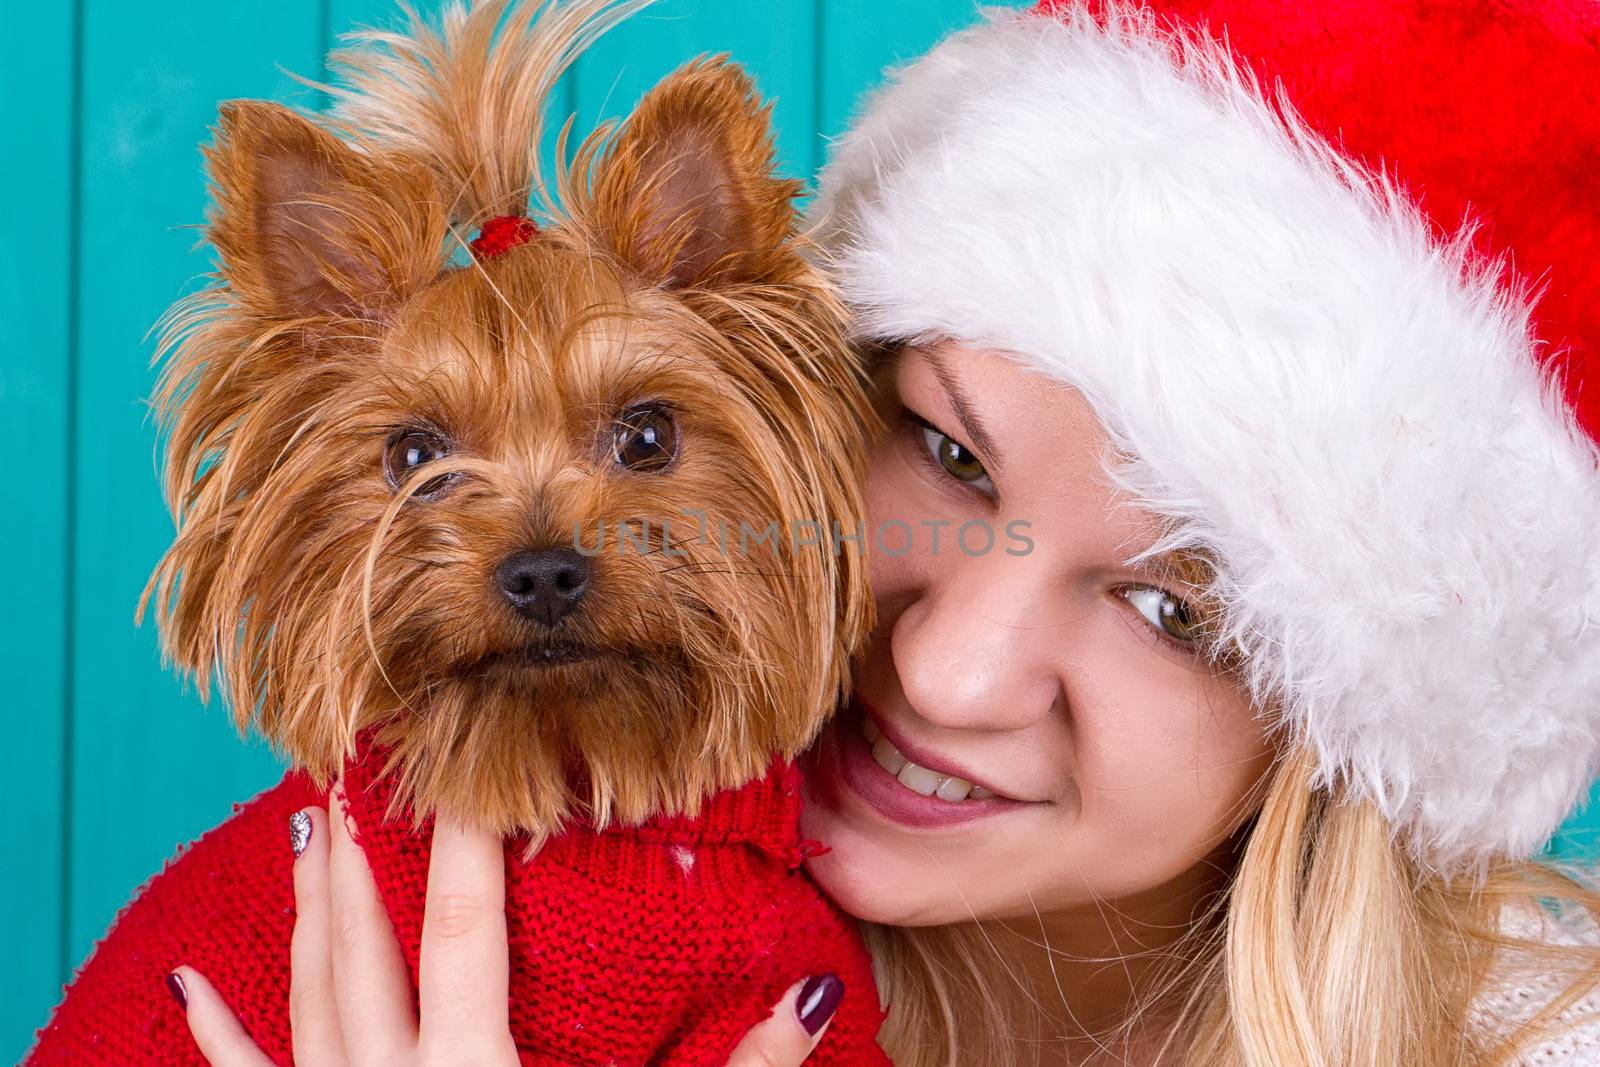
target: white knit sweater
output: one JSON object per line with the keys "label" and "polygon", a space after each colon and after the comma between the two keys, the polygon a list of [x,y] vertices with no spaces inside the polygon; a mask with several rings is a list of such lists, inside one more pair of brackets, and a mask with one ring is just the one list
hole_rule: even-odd
{"label": "white knit sweater", "polygon": [[[1499,961],[1493,978],[1473,1006],[1472,1019],[1489,1033],[1503,1035],[1528,1020],[1567,987],[1561,977],[1517,961]],[[1563,1022],[1584,1021],[1580,1025],[1525,1050],[1517,1062],[1520,1067],[1600,1067],[1600,993],[1591,993],[1558,1015]],[[1559,918],[1546,911],[1519,909],[1502,916],[1502,932],[1524,938],[1536,938],[1551,943],[1600,947],[1600,929],[1591,918]]]}

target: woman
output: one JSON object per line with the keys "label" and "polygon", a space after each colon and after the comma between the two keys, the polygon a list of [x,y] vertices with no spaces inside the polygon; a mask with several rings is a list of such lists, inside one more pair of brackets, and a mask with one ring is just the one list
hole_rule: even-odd
{"label": "woman", "polygon": [[[824,177],[817,216],[866,340],[880,351],[884,409],[893,430],[875,453],[868,492],[876,526],[905,522],[915,536],[873,552],[881,625],[858,673],[857,696],[811,752],[807,833],[832,847],[809,868],[825,889],[866,923],[891,1016],[880,1039],[899,1065],[1080,1063],[1442,1065],[1600,1064],[1600,895],[1530,860],[1591,779],[1600,751],[1599,399],[1585,372],[1600,340],[1600,197],[1592,177],[1600,131],[1600,14],[1583,1],[1393,0],[1287,8],[1270,0],[1164,0],[1139,9],[1080,1],[992,17],[899,72],[845,139]],[[822,978],[798,988],[744,1052],[753,1063],[798,1063],[835,989]],[[420,1007],[436,1048],[474,1032],[451,1002],[503,1007],[503,955]],[[326,934],[308,936],[307,989],[341,976]],[[191,1014],[204,1046],[228,1021],[189,974]],[[492,902],[493,864],[479,880],[433,898]],[[402,987],[386,1000],[392,1027],[416,1027]],[[1022,534],[978,553],[983,528]]]}

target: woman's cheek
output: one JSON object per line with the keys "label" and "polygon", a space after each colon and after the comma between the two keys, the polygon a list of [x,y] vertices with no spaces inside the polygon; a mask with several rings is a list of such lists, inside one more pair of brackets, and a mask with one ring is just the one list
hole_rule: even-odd
{"label": "woman's cheek", "polygon": [[1209,787],[1208,776],[1197,769],[1196,758],[1207,747],[1201,734],[1207,729],[1205,711],[1195,705],[1193,679],[1155,656],[1145,639],[1111,609],[1074,631],[1071,662],[1063,666],[1072,738],[1069,773],[1075,831],[1087,848],[1118,841],[1121,852],[1155,855],[1188,850],[1212,816],[1211,807],[1228,802]]}
{"label": "woman's cheek", "polygon": [[926,503],[918,499],[918,487],[912,481],[904,459],[886,445],[881,448],[880,457],[870,468],[866,485],[866,509],[869,574],[875,596],[882,601],[914,582],[921,568],[921,521],[932,515]]}
{"label": "woman's cheek", "polygon": [[1085,823],[1097,838],[1123,840],[1153,882],[1176,873],[1210,853],[1233,829],[1248,811],[1248,794],[1270,761],[1270,751],[1249,719],[1236,708],[1219,709],[1194,700],[1176,702],[1169,697],[1166,705],[1153,707],[1151,719],[1118,737],[1100,759],[1086,760]]}

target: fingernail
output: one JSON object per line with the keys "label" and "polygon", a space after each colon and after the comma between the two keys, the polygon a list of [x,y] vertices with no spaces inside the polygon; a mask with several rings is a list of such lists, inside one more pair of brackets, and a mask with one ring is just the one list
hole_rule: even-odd
{"label": "fingernail", "polygon": [[185,986],[181,977],[176,970],[168,974],[166,978],[166,985],[169,992],[182,1009],[187,1010],[187,994]]}
{"label": "fingernail", "polygon": [[841,980],[831,973],[808,978],[800,991],[796,1003],[796,1009],[799,1021],[809,1035],[815,1036],[836,1012],[844,994],[844,986]]}
{"label": "fingernail", "polygon": [[296,811],[289,816],[290,841],[294,857],[298,859],[307,848],[312,835],[313,825],[309,815],[304,811]]}

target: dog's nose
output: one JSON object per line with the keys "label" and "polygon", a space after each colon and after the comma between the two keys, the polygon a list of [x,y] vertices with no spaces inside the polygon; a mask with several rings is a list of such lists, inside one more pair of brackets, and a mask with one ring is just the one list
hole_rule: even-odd
{"label": "dog's nose", "polygon": [[550,626],[555,625],[581,601],[589,586],[590,574],[587,559],[570,548],[535,551],[519,551],[505,558],[496,569],[496,582],[506,602],[526,618]]}

